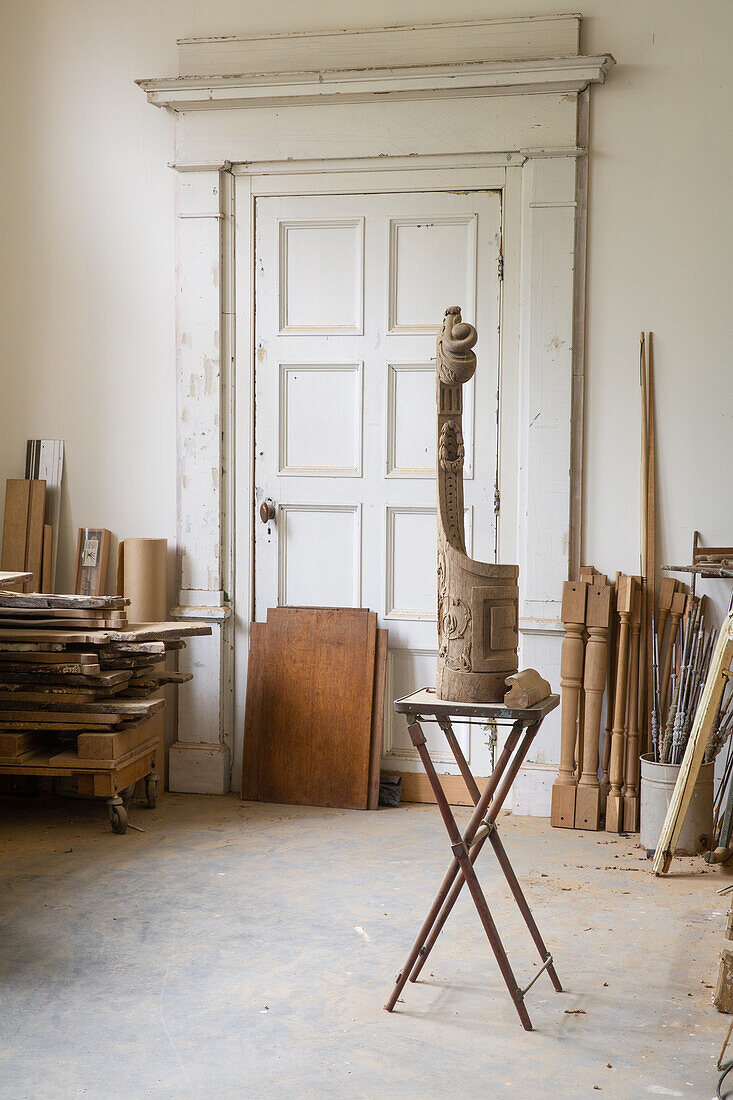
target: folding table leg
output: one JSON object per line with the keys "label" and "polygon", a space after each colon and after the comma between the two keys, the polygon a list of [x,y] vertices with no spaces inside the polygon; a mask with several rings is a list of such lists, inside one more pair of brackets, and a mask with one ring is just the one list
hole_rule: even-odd
{"label": "folding table leg", "polygon": [[[424,945],[419,952],[415,967],[410,974],[410,980],[415,982],[460,894],[464,884],[464,877],[459,874],[455,879],[442,907],[435,920],[431,931]],[[536,734],[537,725],[529,726],[499,789],[491,802],[491,807],[484,817],[485,823],[493,823],[502,807],[527,752]],[[469,858],[472,864],[476,860],[486,839],[487,834],[472,845],[473,833],[469,837],[468,829],[464,838],[469,850]],[[516,725],[513,732],[518,732]]]}
{"label": "folding table leg", "polygon": [[469,857],[467,848],[448,803],[426,746],[426,740],[419,726],[415,724],[410,726],[410,734],[419,754],[434,793],[438,807],[450,838],[452,850],[462,872],[463,879],[468,886],[506,985],[525,1030],[532,1030],[532,1024],[523,999],[524,994],[518,985],[484,895]]}
{"label": "folding table leg", "polygon": [[[455,857],[447,871],[437,895],[415,941],[405,964],[397,977],[395,986],[390,997],[384,1006],[387,1011],[392,1011],[422,951],[426,940],[449,894],[452,885],[460,872],[460,863]],[[516,745],[522,728],[520,723],[515,723],[507,739],[491,776],[469,822],[464,837],[465,842],[470,845],[470,839],[474,834],[487,810]],[[408,730],[415,745],[423,736],[417,718],[409,723]]]}
{"label": "folding table leg", "polygon": [[[497,831],[495,824],[487,839],[491,843],[499,863],[519,909],[522,915],[543,962],[547,963],[552,957],[547,949],[508,857]],[[562,991],[562,986],[551,960],[546,967],[549,976],[557,993]]]}
{"label": "folding table leg", "polygon": [[[494,822],[494,827],[485,839],[490,840],[497,859],[542,960],[546,963],[551,956],[545,945],[528,903],[515,874]],[[440,717],[436,720],[443,731],[473,800],[475,805],[480,797],[480,792],[463,754],[448,717]],[[450,910],[447,911],[430,944],[419,955],[409,980],[416,981],[432,946]],[[556,991],[562,993],[562,986],[551,960],[546,969]],[[469,858],[474,864],[484,842],[480,841],[470,849]]]}

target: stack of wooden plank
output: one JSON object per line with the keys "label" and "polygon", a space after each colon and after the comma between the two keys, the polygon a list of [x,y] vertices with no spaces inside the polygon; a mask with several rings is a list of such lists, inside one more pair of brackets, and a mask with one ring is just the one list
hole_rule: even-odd
{"label": "stack of wooden plank", "polygon": [[186,682],[192,675],[164,670],[161,665],[168,651],[183,648],[185,635],[210,634],[209,625],[193,622],[129,624],[123,597],[22,594],[0,591],[0,774],[77,775],[82,793],[114,795],[140,777],[140,767],[149,765],[159,745],[160,731],[153,717],[164,708],[164,699],[151,697],[164,684]]}
{"label": "stack of wooden plank", "polygon": [[339,608],[281,607],[269,610],[266,623],[251,623],[244,738],[242,797],[247,800],[376,810],[378,802],[383,725],[388,630],[377,629],[377,615],[365,609]]}

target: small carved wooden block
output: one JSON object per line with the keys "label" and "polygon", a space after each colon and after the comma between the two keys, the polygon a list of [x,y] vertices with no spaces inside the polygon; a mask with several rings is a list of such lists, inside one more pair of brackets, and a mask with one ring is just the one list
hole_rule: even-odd
{"label": "small carved wooden block", "polygon": [[505,683],[510,689],[504,696],[505,706],[516,709],[524,709],[532,706],[551,695],[551,686],[535,669],[526,669],[506,678]]}

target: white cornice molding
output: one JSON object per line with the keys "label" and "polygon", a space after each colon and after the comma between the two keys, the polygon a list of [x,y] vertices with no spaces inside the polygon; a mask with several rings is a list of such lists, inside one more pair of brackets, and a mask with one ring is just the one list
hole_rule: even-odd
{"label": "white cornice molding", "polygon": [[495,61],[389,69],[288,73],[267,73],[232,76],[192,76],[137,80],[151,104],[178,112],[219,109],[316,104],[335,101],[354,102],[386,97],[404,99],[460,98],[531,93],[555,93],[580,92],[593,83],[604,83],[607,72],[616,62],[607,54],[515,61]]}

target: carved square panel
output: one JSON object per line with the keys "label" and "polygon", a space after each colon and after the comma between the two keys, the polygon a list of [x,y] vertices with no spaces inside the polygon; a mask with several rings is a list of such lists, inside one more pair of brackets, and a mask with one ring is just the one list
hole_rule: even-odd
{"label": "carved square panel", "polygon": [[286,335],[329,334],[361,334],[363,330],[363,248],[364,218],[297,221],[283,221],[279,223],[279,331]]}
{"label": "carved square panel", "polygon": [[516,606],[512,601],[504,604],[494,605],[489,608],[490,614],[490,648],[497,651],[514,649],[518,643]]}
{"label": "carved square panel", "polygon": [[[401,698],[417,690],[435,683],[437,651],[428,649],[394,647],[390,648],[388,656],[386,693],[388,700]],[[385,713],[384,755],[410,760],[419,760],[418,754],[412,743],[407,730],[407,723],[403,714],[396,714],[390,704]],[[433,763],[456,764],[442,732],[435,724],[426,722],[422,726]],[[455,721],[453,725],[457,739],[466,758],[470,763],[470,726]]]}
{"label": "carved square panel", "polygon": [[362,457],[362,411],[363,393],[361,364],[307,364],[281,363],[279,382],[279,473],[297,476],[360,476]]}
{"label": "carved square panel", "polygon": [[276,520],[278,545],[278,605],[313,606],[348,606],[357,607],[361,605],[361,505],[286,503],[279,506]]}
{"label": "carved square panel", "polygon": [[[413,477],[432,478],[436,477],[435,430],[435,363],[388,363],[387,371],[386,473],[388,477],[401,478]],[[464,479],[473,478],[473,418],[474,382],[473,377],[463,388],[465,462],[464,467]]]}
{"label": "carved square panel", "polygon": [[[437,516],[435,507],[398,505],[387,507],[386,537],[387,541],[386,555],[385,614],[387,618],[411,620],[437,620]],[[466,541],[469,552],[472,542],[472,508],[466,507],[464,514]]]}
{"label": "carved square panel", "polygon": [[391,333],[422,333],[438,331],[446,308],[450,305],[461,306],[465,320],[474,318],[476,310],[477,214],[416,218],[391,218],[389,228],[389,265],[388,328]]}

